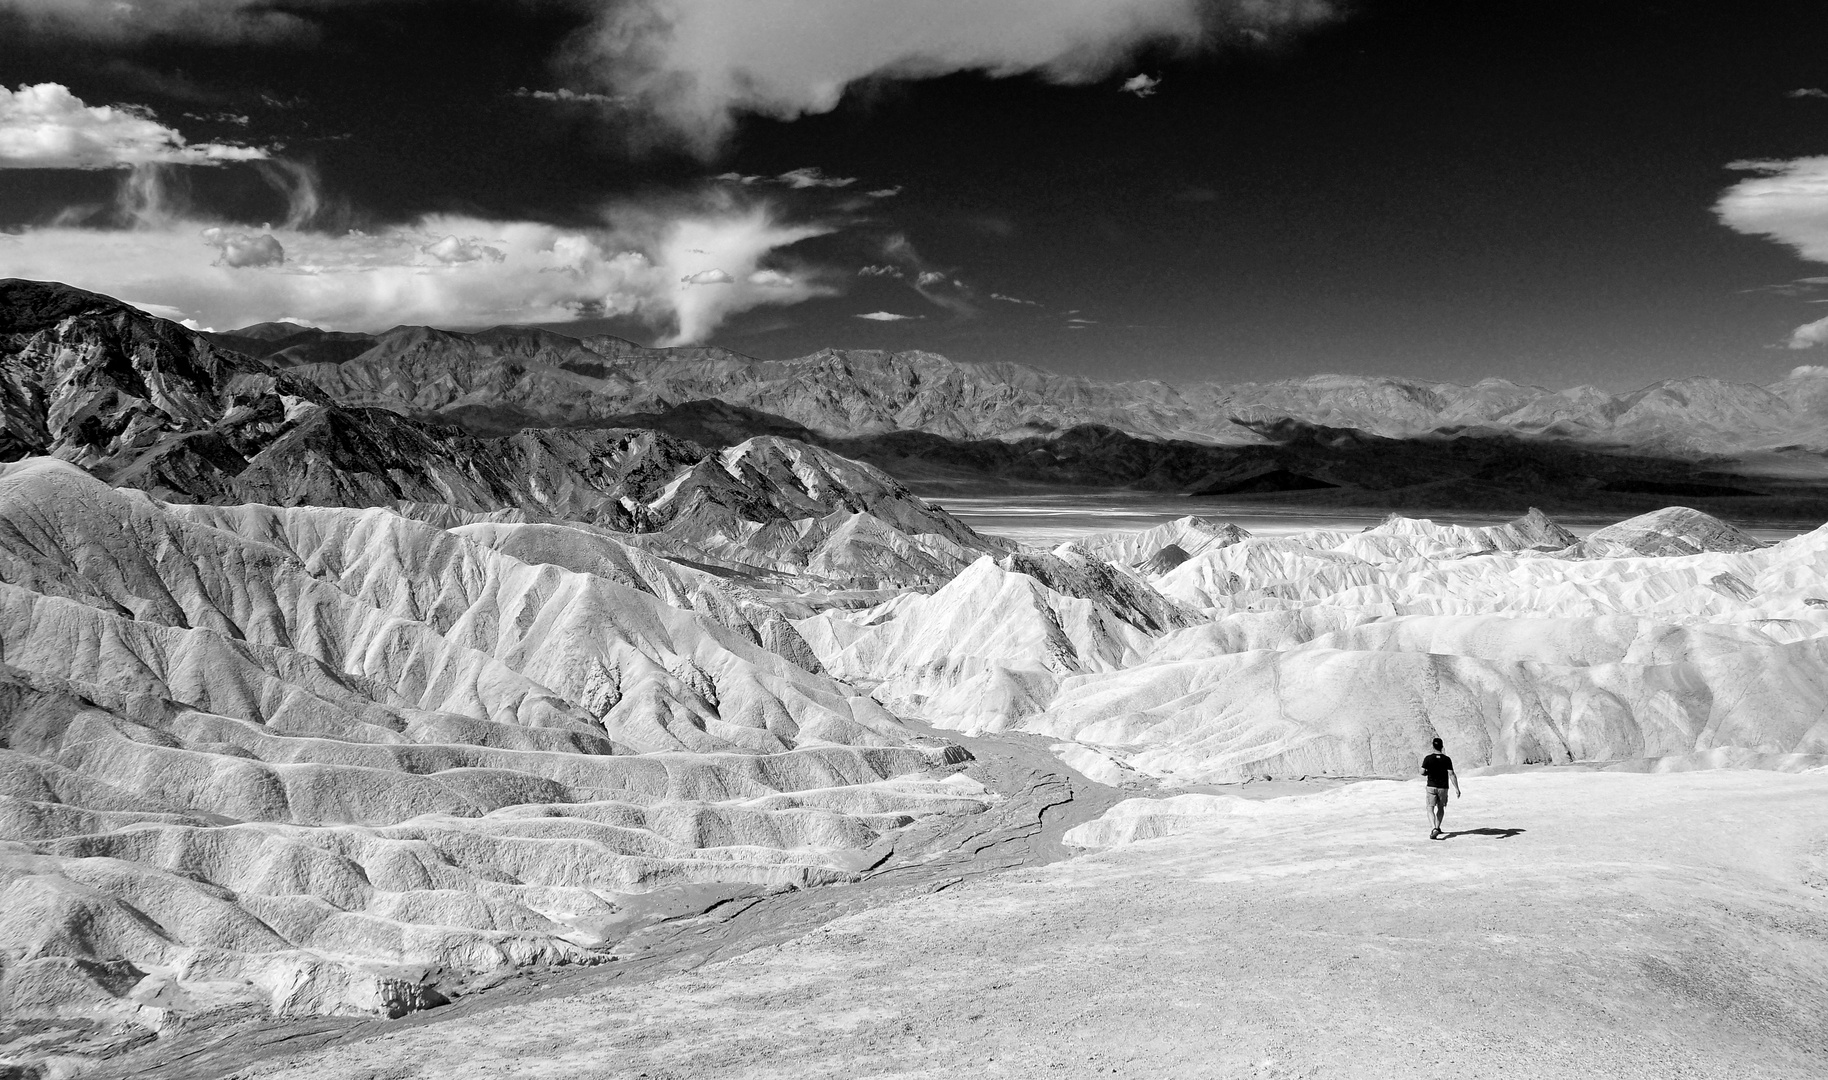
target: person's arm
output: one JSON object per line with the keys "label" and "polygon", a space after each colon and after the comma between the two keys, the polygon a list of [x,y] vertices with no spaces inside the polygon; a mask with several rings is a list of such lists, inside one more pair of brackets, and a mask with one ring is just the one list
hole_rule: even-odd
{"label": "person's arm", "polygon": [[1449,776],[1452,782],[1456,799],[1461,794],[1457,776],[1457,771],[1449,768]]}

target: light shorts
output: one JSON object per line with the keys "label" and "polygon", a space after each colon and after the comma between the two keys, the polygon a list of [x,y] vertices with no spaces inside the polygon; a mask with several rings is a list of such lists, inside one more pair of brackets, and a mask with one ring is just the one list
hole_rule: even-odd
{"label": "light shorts", "polygon": [[1448,789],[1444,787],[1440,788],[1429,787],[1425,789],[1425,807],[1431,808],[1437,806],[1446,808],[1448,800]]}

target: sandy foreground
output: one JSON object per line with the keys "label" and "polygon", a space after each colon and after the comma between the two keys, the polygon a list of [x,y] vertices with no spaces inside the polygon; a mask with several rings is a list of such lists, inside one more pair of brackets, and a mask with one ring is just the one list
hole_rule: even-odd
{"label": "sandy foreground", "polygon": [[807,935],[661,980],[470,1014],[243,1070],[246,1080],[408,1080],[412,1078],[1121,1077],[1828,1077],[1828,774],[1725,771],[1648,775],[1547,770],[1466,779],[1466,797],[1450,804],[1447,841],[1428,842],[1419,786],[1379,780],[1272,802],[1273,812],[1224,818],[1207,829],[992,876],[838,919]]}

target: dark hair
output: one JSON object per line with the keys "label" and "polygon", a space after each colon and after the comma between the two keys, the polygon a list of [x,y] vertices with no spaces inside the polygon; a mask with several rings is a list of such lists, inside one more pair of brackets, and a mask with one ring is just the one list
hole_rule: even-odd
{"label": "dark hair", "polygon": [[1441,738],[1437,737],[1432,740],[1433,749],[1439,751],[1443,749],[1443,742]]}

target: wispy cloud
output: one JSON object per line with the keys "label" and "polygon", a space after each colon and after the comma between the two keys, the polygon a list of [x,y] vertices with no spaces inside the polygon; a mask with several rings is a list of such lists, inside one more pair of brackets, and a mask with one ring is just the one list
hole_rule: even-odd
{"label": "wispy cloud", "polygon": [[856,183],[856,178],[827,176],[816,166],[806,166],[773,176],[728,172],[714,176],[715,180],[747,186],[763,184],[775,184],[798,190],[819,188],[828,189],[844,188]]}
{"label": "wispy cloud", "polygon": [[134,106],[89,106],[57,82],[20,86],[15,92],[0,85],[0,169],[113,169],[152,164],[210,165],[267,159],[268,152],[259,148],[210,142],[191,144],[175,129],[158,122],[151,110]]}
{"label": "wispy cloud", "polygon": [[1828,90],[1811,87],[1794,89],[1785,96],[1793,99],[1821,99],[1828,100]]}
{"label": "wispy cloud", "polygon": [[899,195],[903,191],[903,186],[895,186],[872,190],[864,193],[872,198],[881,199],[891,198]]}
{"label": "wispy cloud", "polygon": [[1138,73],[1124,81],[1119,88],[1121,91],[1130,93],[1140,98],[1145,98],[1155,94],[1161,80],[1150,76],[1145,73]]}
{"label": "wispy cloud", "polygon": [[712,268],[688,274],[681,277],[681,282],[688,285],[730,285],[735,283],[735,279],[727,272],[720,268]]}
{"label": "wispy cloud", "polygon": [[[870,276],[890,276],[907,281],[923,299],[961,319],[975,316],[978,312],[973,290],[949,271],[931,265],[921,255],[906,234],[894,233],[883,241],[882,254],[888,262],[884,267],[865,267]],[[885,274],[885,269],[898,272]]]}
{"label": "wispy cloud", "polygon": [[1038,307],[1043,306],[1038,302],[1019,298],[999,293],[993,292],[989,294],[991,299],[1001,301],[1012,304]]}
{"label": "wispy cloud", "polygon": [[856,314],[856,318],[874,321],[888,322],[917,320],[925,317],[923,316],[909,315],[894,313],[886,311],[877,311],[868,313]]}
{"label": "wispy cloud", "polygon": [[802,167],[776,176],[776,181],[795,189],[816,188],[842,188],[856,183],[856,178],[826,176],[818,167]]}
{"label": "wispy cloud", "polygon": [[227,112],[204,114],[187,112],[183,114],[185,118],[204,122],[227,123],[245,127],[251,124],[251,115]]}
{"label": "wispy cloud", "polygon": [[903,271],[897,267],[889,265],[875,264],[862,267],[858,272],[858,276],[865,277],[884,277],[898,279],[904,278]]}
{"label": "wispy cloud", "polygon": [[606,7],[593,41],[599,75],[612,89],[642,101],[654,117],[704,152],[720,144],[740,112],[787,119],[833,110],[851,84],[868,78],[925,79],[968,70],[1002,78],[1031,72],[1061,84],[1085,84],[1105,78],[1145,46],[1189,54],[1208,45],[1226,30],[1252,31],[1257,38],[1330,19],[1336,10],[1329,0],[940,0],[632,0]]}

